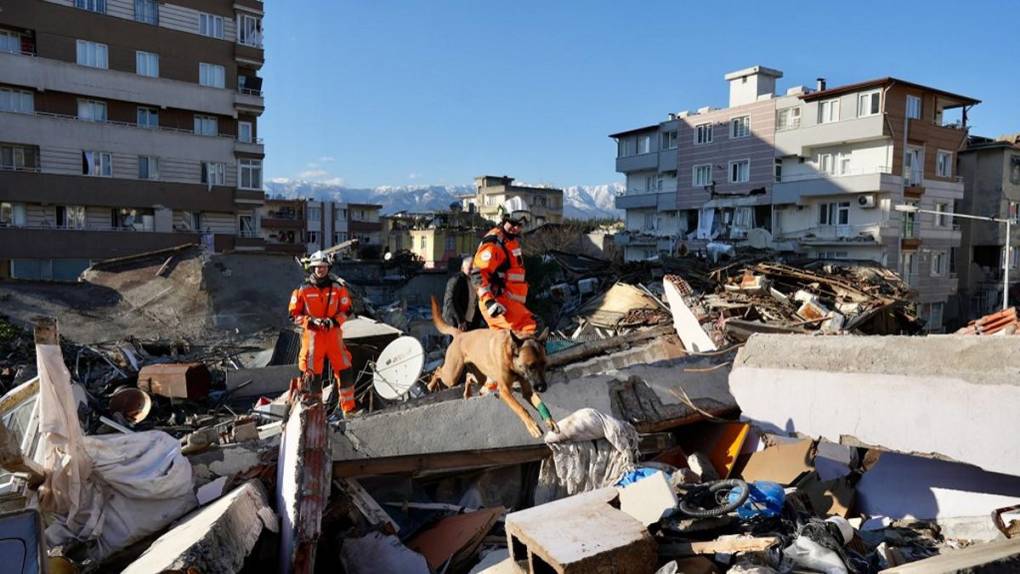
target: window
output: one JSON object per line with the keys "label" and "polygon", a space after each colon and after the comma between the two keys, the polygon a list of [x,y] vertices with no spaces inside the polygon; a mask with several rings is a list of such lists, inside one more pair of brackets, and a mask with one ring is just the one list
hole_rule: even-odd
{"label": "window", "polygon": [[946,271],[947,259],[947,254],[945,250],[932,251],[931,264],[931,276],[940,277],[944,275]]}
{"label": "window", "polygon": [[838,121],[840,113],[840,102],[837,98],[832,100],[822,101],[819,105],[819,123],[829,123]]}
{"label": "window", "polygon": [[26,170],[35,170],[38,166],[38,152],[36,148],[19,146],[5,145],[0,145],[0,169],[17,171]]}
{"label": "window", "polygon": [[252,15],[243,14],[239,16],[238,39],[239,43],[255,47],[261,47],[261,41],[260,22],[258,18]]}
{"label": "window", "polygon": [[704,124],[700,124],[695,127],[695,137],[694,144],[704,144],[711,143],[713,139],[713,126],[709,122]]}
{"label": "window", "polygon": [[210,186],[215,185],[225,185],[225,167],[223,163],[215,162],[203,162],[201,165],[201,182]]}
{"label": "window", "polygon": [[347,236],[348,236],[347,232],[334,232],[334,244],[338,244],[347,241]]}
{"label": "window", "polygon": [[249,238],[253,238],[257,237],[254,222],[254,217],[251,215],[240,215],[238,218],[240,233],[241,237]]}
{"label": "window", "polygon": [[8,112],[29,113],[34,113],[34,94],[28,91],[9,89],[0,89],[0,111]]}
{"label": "window", "polygon": [[262,188],[262,164],[261,160],[242,159],[240,162],[239,187],[243,189],[253,189],[257,190]]}
{"label": "window", "polygon": [[858,117],[864,117],[876,115],[880,113],[880,104],[881,92],[877,90],[872,91],[859,94],[858,99]]}
{"label": "window", "polygon": [[819,218],[818,223],[822,226],[849,225],[849,220],[850,202],[831,202],[829,203],[823,203],[819,205]]}
{"label": "window", "polygon": [[777,120],[776,129],[781,130],[794,129],[799,127],[800,121],[800,107],[791,107],[789,108],[777,110]]}
{"label": "window", "polygon": [[420,249],[425,250],[426,248],[426,238],[424,235],[420,237]]}
{"label": "window", "polygon": [[646,192],[651,192],[655,191],[656,177],[651,175],[645,177],[645,181],[644,190]]}
{"label": "window", "polygon": [[817,163],[819,172],[824,174],[833,175],[835,172],[835,164],[833,155],[830,153],[819,153]]}
{"label": "window", "polygon": [[318,232],[314,231],[306,231],[306,242],[309,243],[318,244]]}
{"label": "window", "polygon": [[646,231],[650,231],[654,230],[655,222],[655,213],[645,213],[644,216],[643,227],[642,229]]}
{"label": "window", "polygon": [[[916,216],[916,212],[903,212],[902,216],[903,226],[902,234],[903,238],[916,238],[917,233]],[[917,202],[906,202],[907,205],[917,206]]]}
{"label": "window", "polygon": [[159,117],[157,108],[141,107],[137,107],[137,124],[139,127],[152,128],[159,128]]}
{"label": "window", "polygon": [[671,130],[669,131],[665,131],[661,133],[661,150],[668,150],[677,149],[678,145],[678,130]]}
{"label": "window", "polygon": [[749,160],[729,161],[729,183],[743,183],[749,181]]}
{"label": "window", "polygon": [[136,74],[151,77],[159,77],[159,55],[155,53],[140,51],[136,51]]}
{"label": "window", "polygon": [[0,30],[0,52],[14,53],[15,54],[21,53],[21,42],[20,35],[16,32],[5,30]]}
{"label": "window", "polygon": [[743,117],[733,118],[731,121],[730,137],[734,139],[748,137],[750,133],[749,125],[750,121],[750,116],[741,116]]}
{"label": "window", "polygon": [[951,225],[951,216],[952,210],[949,203],[944,202],[936,202],[934,211],[938,212],[935,216],[935,221],[934,223],[936,227],[947,227]]}
{"label": "window", "polygon": [[712,178],[711,174],[712,166],[711,164],[704,164],[700,165],[695,165],[693,169],[693,180],[692,185],[696,187],[708,186],[712,184]]}
{"label": "window", "polygon": [[911,95],[907,95],[906,100],[906,114],[907,118],[920,119],[922,112],[922,101],[920,97]]}
{"label": "window", "polygon": [[319,222],[321,218],[321,207],[317,206],[309,206],[307,209],[307,217],[309,222]]}
{"label": "window", "polygon": [[905,157],[904,166],[904,176],[906,180],[906,185],[911,186],[917,186],[923,183],[924,150],[922,147],[908,146]]}
{"label": "window", "polygon": [[85,206],[55,206],[55,215],[56,225],[58,228],[75,229],[85,229]]}
{"label": "window", "polygon": [[222,39],[224,38],[224,26],[223,17],[204,13],[200,13],[200,20],[199,33],[202,35]]}
{"label": "window", "polygon": [[80,65],[104,69],[108,68],[108,49],[106,44],[99,43],[82,40],[77,40],[76,62]]}
{"label": "window", "polygon": [[83,99],[78,99],[78,109],[77,118],[80,120],[96,122],[103,122],[107,121],[107,107],[105,102]]}
{"label": "window", "polygon": [[837,160],[838,166],[838,171],[839,175],[849,175],[851,172],[851,155],[848,153],[840,153]]}
{"label": "window", "polygon": [[82,174],[87,175],[103,177],[112,177],[112,154],[108,152],[90,151],[82,151]]}
{"label": "window", "polygon": [[138,179],[144,179],[155,180],[159,178],[158,161],[158,157],[148,156],[139,156],[138,161]]}
{"label": "window", "polygon": [[927,326],[929,330],[934,330],[941,329],[943,325],[943,311],[944,303],[940,302],[931,303],[930,307],[929,320]]}
{"label": "window", "polygon": [[1020,156],[1016,155],[1012,155],[1010,159],[1010,179],[1011,183],[1020,184]]}
{"label": "window", "polygon": [[222,65],[218,65],[205,63],[200,63],[200,74],[199,81],[200,85],[211,87],[221,88],[225,88],[225,69]]}
{"label": "window", "polygon": [[134,0],[134,19],[137,21],[154,25],[158,24],[158,6],[156,0]]}
{"label": "window", "polygon": [[774,170],[775,182],[782,182],[782,159],[776,159],[774,163]]}
{"label": "window", "polygon": [[218,131],[217,118],[212,116],[194,115],[194,133],[198,135],[213,136],[218,136]]}
{"label": "window", "polygon": [[651,135],[647,134],[638,137],[638,145],[637,154],[648,154],[651,150]]}
{"label": "window", "polygon": [[1020,202],[1016,202],[1010,201],[1008,207],[1008,218],[1015,221],[1020,217]]}
{"label": "window", "polygon": [[245,143],[252,143],[253,139],[252,134],[252,122],[244,121],[238,121],[238,140]]}
{"label": "window", "polygon": [[75,0],[75,6],[78,8],[99,13],[106,13],[106,0]]}
{"label": "window", "polygon": [[953,152],[942,150],[937,150],[936,175],[938,176],[947,178],[952,177]]}
{"label": "window", "polygon": [[617,140],[618,148],[618,157],[627,157],[627,151],[626,140],[621,138]]}

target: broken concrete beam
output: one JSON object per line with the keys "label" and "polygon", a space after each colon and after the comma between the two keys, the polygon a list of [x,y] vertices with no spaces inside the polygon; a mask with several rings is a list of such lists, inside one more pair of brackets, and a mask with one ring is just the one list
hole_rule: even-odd
{"label": "broken concrete beam", "polygon": [[600,355],[581,362],[564,365],[562,369],[556,372],[551,378],[573,380],[586,376],[602,374],[612,370],[617,370],[636,365],[645,365],[682,358],[688,354],[675,334],[670,333],[654,339],[636,344],[630,348]]}
{"label": "broken concrete beam", "polygon": [[[334,433],[332,443],[335,475],[353,477],[374,474],[407,473],[515,464],[539,460],[550,455],[544,443],[530,436],[520,421],[504,403],[491,395],[462,399],[459,392],[453,392],[454,399],[435,402],[415,402],[351,419],[342,433]],[[735,403],[729,394],[725,369],[707,369],[711,363],[704,359],[687,358],[653,365],[634,365],[613,374],[587,377],[566,382],[551,381],[542,398],[555,419],[563,418],[581,408],[590,407],[635,425],[640,432],[658,432],[703,419],[704,415],[693,409],[675,394],[681,388],[697,407],[714,414],[735,408]],[[466,428],[495,429],[500,431],[461,432]],[[630,384],[629,375],[640,377],[640,381]],[[457,420],[457,425],[442,424],[447,420]]]}
{"label": "broken concrete beam", "polygon": [[[276,396],[288,390],[291,379],[300,375],[296,365],[281,365],[259,368],[233,370],[226,373],[226,387],[228,392],[233,391],[231,398],[267,396]],[[253,381],[242,388],[237,388],[248,381]]]}
{"label": "broken concrete beam", "polygon": [[1001,540],[957,550],[948,550],[940,555],[887,569],[881,572],[889,574],[946,574],[963,572],[977,574],[1006,574],[1020,571],[1020,538],[1011,540]]}
{"label": "broken concrete beam", "polygon": [[240,475],[248,475],[260,468],[268,468],[276,465],[279,452],[280,439],[277,435],[260,441],[238,444],[216,445],[196,454],[189,454],[187,457],[192,469],[193,480],[197,488],[221,477],[231,479]]}
{"label": "broken concrete beam", "polygon": [[311,574],[314,570],[316,549],[321,531],[321,519],[329,496],[331,467],[329,437],[325,408],[316,394],[301,395],[292,406],[280,446],[277,468],[276,505],[282,521],[280,538],[279,573]]}
{"label": "broken concrete beam", "polygon": [[606,566],[611,565],[613,574],[648,574],[655,571],[656,557],[656,545],[650,534],[639,521],[612,506],[618,495],[615,488],[605,488],[570,497],[509,514],[504,521],[511,557],[516,562],[526,561],[528,573],[575,574],[606,571]]}
{"label": "broken concrete beam", "polygon": [[664,292],[674,320],[674,327],[677,334],[681,339],[686,349],[691,352],[709,352],[717,350],[717,346],[701,326],[699,319],[690,308],[685,300],[683,291],[690,289],[683,280],[676,276],[668,275],[663,280]]}
{"label": "broken concrete beam", "polygon": [[275,532],[277,525],[277,518],[269,506],[265,492],[259,481],[253,480],[245,483],[206,507],[185,517],[181,523],[160,537],[135,561],[124,570],[122,574],[150,574],[169,571],[189,572],[193,571],[205,574],[227,574],[239,572],[265,528]]}
{"label": "broken concrete beam", "polygon": [[666,326],[660,326],[640,330],[623,335],[602,340],[582,343],[565,349],[549,355],[547,359],[547,368],[551,370],[559,367],[641,344],[658,338],[673,332],[673,328]]}
{"label": "broken concrete beam", "polygon": [[1013,338],[952,336],[905,337],[825,337],[754,334],[736,356],[728,384],[745,417],[770,431],[796,432],[847,444],[879,446],[889,450],[947,458],[972,464],[988,470],[1020,476],[1020,443],[1006,430],[1015,426],[1015,406],[1020,400],[1020,357]]}

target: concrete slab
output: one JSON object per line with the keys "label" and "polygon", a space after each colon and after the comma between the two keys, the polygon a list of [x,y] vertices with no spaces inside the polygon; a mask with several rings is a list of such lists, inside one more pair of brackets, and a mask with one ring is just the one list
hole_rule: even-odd
{"label": "concrete slab", "polygon": [[293,403],[280,446],[277,470],[276,495],[276,507],[281,516],[281,529],[278,571],[282,574],[310,574],[314,571],[316,550],[321,532],[321,521],[330,491],[329,437],[324,406],[317,395],[303,395]]}
{"label": "concrete slab", "polygon": [[791,335],[753,335],[736,356],[728,385],[746,417],[768,430],[802,433],[844,443],[880,446],[889,450],[940,457],[973,464],[990,471],[1020,475],[1020,445],[1010,430],[1015,423],[1015,405],[1020,403],[1020,354],[1014,338],[951,336],[907,337],[822,337]]}
{"label": "concrete slab", "polygon": [[941,555],[881,571],[888,574],[939,574],[960,573],[985,574],[1014,573],[1020,571],[1020,539],[1013,539],[972,546],[961,550],[947,551]]}
{"label": "concrete slab", "polygon": [[658,522],[666,512],[676,508],[678,502],[677,497],[665,473],[660,471],[627,486],[620,488],[620,509],[647,526]]}
{"label": "concrete slab", "polygon": [[246,558],[265,528],[276,529],[276,518],[269,506],[264,489],[256,479],[243,484],[213,503],[185,517],[181,523],[156,540],[138,559],[123,570],[123,574],[148,574],[167,571],[198,571],[204,574],[226,574],[240,571]]}
{"label": "concrete slab", "polygon": [[527,559],[528,572],[539,573],[575,574],[608,571],[618,574],[649,574],[655,570],[656,558],[656,545],[650,534],[640,522],[610,504],[618,498],[616,488],[605,488],[577,495],[509,514],[506,518],[505,525],[512,560],[519,562]]}
{"label": "concrete slab", "polygon": [[[400,467],[386,467],[389,459],[401,459],[421,471],[428,462],[415,457],[471,452],[471,458],[447,463],[469,468],[474,460],[482,464],[492,461],[483,458],[486,453],[503,452],[514,457],[501,463],[513,464],[541,458],[549,454],[543,442],[531,437],[516,416],[494,395],[413,405],[355,418],[347,422],[345,430],[332,435],[334,469],[338,476],[400,471]],[[589,407],[633,423],[643,432],[654,432],[656,425],[676,426],[679,421],[701,420],[702,415],[684,403],[682,389],[695,405],[710,412],[719,413],[736,406],[727,389],[726,368],[704,371],[684,371],[685,368],[702,369],[715,364],[705,359],[682,359],[649,366],[639,365],[602,375],[551,383],[542,397],[555,419],[560,419],[581,408]],[[626,379],[634,374],[643,380],[629,383]]]}

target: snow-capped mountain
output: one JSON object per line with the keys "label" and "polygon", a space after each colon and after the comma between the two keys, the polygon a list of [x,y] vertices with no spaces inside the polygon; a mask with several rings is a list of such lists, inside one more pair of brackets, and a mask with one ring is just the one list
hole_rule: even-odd
{"label": "snow-capped mountain", "polygon": [[[381,186],[373,188],[351,188],[334,184],[301,180],[277,179],[266,184],[267,197],[311,198],[321,201],[333,201],[353,203],[372,203],[382,205],[384,214],[406,211],[432,211],[448,209],[451,203],[458,202],[461,195],[474,195],[474,189],[472,185],[418,186]],[[590,186],[572,186],[564,188],[564,217],[580,219],[607,218],[622,218],[623,212],[614,207],[614,195],[625,188],[622,183]]]}

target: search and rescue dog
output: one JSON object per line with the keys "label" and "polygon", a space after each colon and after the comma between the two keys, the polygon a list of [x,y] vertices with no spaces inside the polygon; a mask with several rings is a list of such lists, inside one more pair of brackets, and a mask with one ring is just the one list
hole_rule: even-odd
{"label": "search and rescue dog", "polygon": [[548,335],[547,329],[537,336],[520,337],[511,331],[500,329],[478,329],[465,332],[447,324],[442,318],[438,303],[434,297],[431,301],[433,322],[440,333],[452,336],[453,340],[447,349],[444,364],[435,371],[428,385],[429,391],[434,391],[441,383],[447,387],[452,387],[460,383],[466,373],[472,375],[465,383],[465,398],[470,396],[471,378],[477,378],[478,382],[495,388],[500,398],[521,420],[530,434],[537,439],[542,436],[541,430],[529,413],[512,394],[512,388],[515,381],[520,385],[522,395],[538,412],[551,431],[558,432],[558,427],[534,387],[544,388],[546,384],[545,375],[546,358],[544,345]]}

